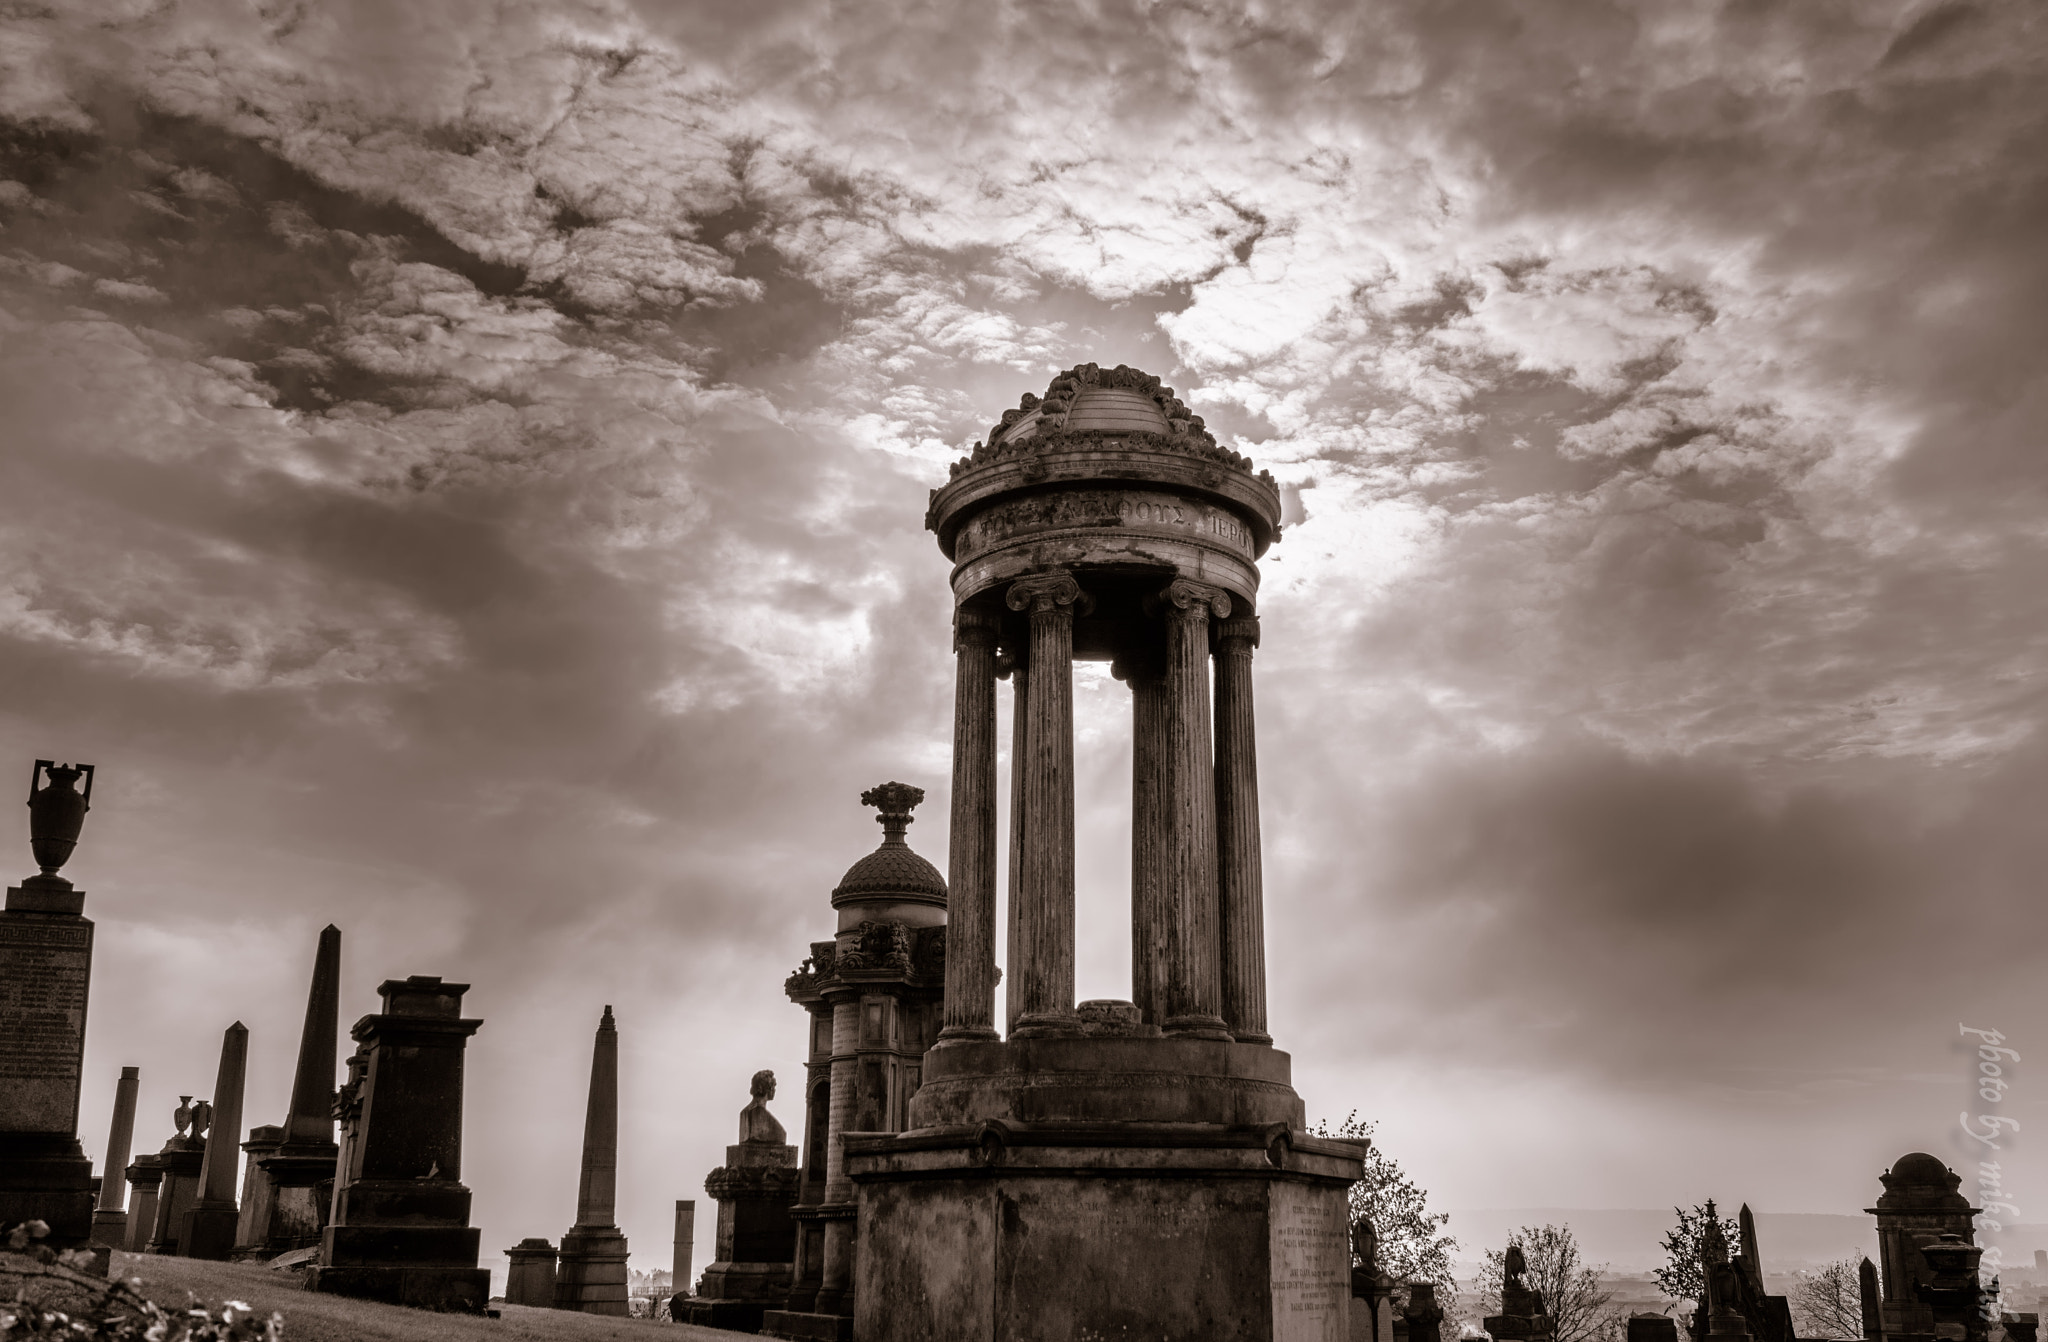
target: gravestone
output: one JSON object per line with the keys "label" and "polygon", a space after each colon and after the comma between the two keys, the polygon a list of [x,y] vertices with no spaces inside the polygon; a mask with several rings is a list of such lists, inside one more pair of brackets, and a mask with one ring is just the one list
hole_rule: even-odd
{"label": "gravestone", "polygon": [[539,1308],[552,1308],[555,1304],[556,1268],[557,1250],[548,1240],[531,1236],[505,1251],[510,1262],[505,1298],[508,1303]]}
{"label": "gravestone", "polygon": [[203,1154],[197,1198],[185,1215],[180,1234],[179,1253],[185,1257],[218,1260],[227,1260],[235,1242],[239,1211],[236,1199],[239,1147],[235,1139],[240,1130],[247,1055],[248,1031],[242,1023],[236,1020],[224,1033],[214,1098],[213,1134]]}
{"label": "gravestone", "polygon": [[563,1237],[555,1280],[554,1307],[622,1317],[630,1314],[628,1294],[628,1242],[615,1224],[617,1144],[618,1034],[610,1005],[606,1005],[596,1032],[588,1095],[576,1224]]}
{"label": "gravestone", "polygon": [[481,1232],[469,1226],[471,1191],[460,1182],[464,1047],[483,1022],[461,1017],[460,1006],[469,984],[444,983],[439,977],[415,976],[381,984],[384,1012],[363,1017],[351,1031],[360,1048],[351,1064],[352,1082],[337,1104],[347,1118],[346,1161],[338,1171],[335,1203],[308,1289],[440,1311],[482,1313],[489,1297],[489,1272],[477,1267]]}
{"label": "gravestone", "polygon": [[284,1129],[277,1125],[259,1125],[249,1130],[249,1139],[242,1144],[245,1170],[234,1247],[229,1257],[239,1261],[264,1261],[276,1255],[266,1252],[264,1235],[274,1210],[277,1192],[264,1162],[277,1151],[283,1140]]}
{"label": "gravestone", "polygon": [[154,1232],[160,1190],[164,1177],[160,1156],[145,1153],[127,1167],[125,1174],[131,1193],[125,1237],[120,1247],[131,1253],[144,1253]]}
{"label": "gravestone", "polygon": [[288,1115],[281,1127],[261,1129],[279,1135],[264,1151],[251,1150],[250,1184],[263,1204],[256,1212],[246,1206],[234,1256],[259,1260],[318,1244],[331,1212],[339,1150],[335,1137],[335,1064],[337,1048],[341,933],[331,924],[320,932]]}
{"label": "gravestone", "polygon": [[211,1103],[185,1095],[174,1115],[175,1132],[155,1158],[162,1177],[157,1204],[144,1252],[163,1255],[178,1255],[187,1214],[197,1201],[212,1112]]}
{"label": "gravestone", "polygon": [[108,1143],[102,1165],[103,1170],[93,1232],[95,1242],[114,1248],[126,1247],[129,1216],[122,1204],[126,1187],[125,1172],[131,1154],[135,1107],[139,1085],[139,1067],[122,1067],[117,1085]]}
{"label": "gravestone", "polygon": [[671,1282],[677,1296],[688,1297],[690,1287],[694,1249],[695,1200],[677,1200],[675,1206],[675,1225],[672,1246],[673,1253]]}
{"label": "gravestone", "polygon": [[797,1197],[797,1148],[786,1143],[786,1132],[765,1106],[776,1090],[773,1072],[761,1071],[753,1077],[750,1102],[740,1115],[740,1142],[727,1148],[726,1164],[707,1175],[705,1189],[718,1203],[715,1260],[707,1269],[695,1299],[688,1301],[687,1323],[758,1333],[767,1309],[781,1304],[789,1291],[796,1233],[788,1212]]}
{"label": "gravestone", "polygon": [[[85,893],[57,873],[72,852],[88,806],[94,768],[37,760],[31,772],[31,847],[41,872],[6,890],[4,909],[0,909],[0,1227],[37,1219],[50,1226],[46,1243],[57,1248],[79,1247],[92,1239],[94,1210],[93,1172],[76,1134],[94,929],[82,913]],[[75,785],[82,776],[87,784],[82,794]]]}

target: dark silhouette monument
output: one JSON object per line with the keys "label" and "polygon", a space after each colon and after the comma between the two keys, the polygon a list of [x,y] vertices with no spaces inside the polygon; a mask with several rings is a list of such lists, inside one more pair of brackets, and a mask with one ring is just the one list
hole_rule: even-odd
{"label": "dark silhouette monument", "polygon": [[236,1196],[239,1148],[234,1136],[240,1130],[246,1069],[248,1031],[238,1020],[224,1032],[212,1110],[213,1136],[202,1152],[197,1197],[183,1216],[177,1249],[181,1256],[214,1260],[228,1259],[235,1242],[240,1212]]}
{"label": "dark silhouette monument", "polygon": [[127,1244],[128,1216],[122,1202],[127,1185],[124,1177],[132,1147],[135,1109],[139,1084],[139,1067],[122,1067],[118,1080],[94,1221],[93,1237],[95,1242],[114,1248],[125,1248]]}
{"label": "dark silhouette monument", "polygon": [[359,1048],[338,1106],[346,1126],[334,1205],[308,1289],[442,1311],[482,1312],[489,1297],[489,1272],[477,1267],[481,1232],[469,1226],[471,1191],[460,1182],[464,1048],[482,1021],[460,1017],[461,1000],[470,985],[445,983],[438,977],[415,976],[381,984],[384,1012],[362,1017],[351,1030]]}
{"label": "dark silhouette monument", "polygon": [[[1252,662],[1259,639],[1257,559],[1279,535],[1278,486],[1213,439],[1172,390],[1142,371],[1084,364],[1055,377],[1043,398],[1027,395],[933,494],[926,520],[951,566],[956,681],[943,1028],[908,1100],[901,1133],[844,1130],[836,1140],[856,1202],[852,1335],[861,1342],[1000,1336],[1019,1342],[1123,1335],[1265,1339],[1346,1336],[1350,1315],[1347,1187],[1363,1174],[1356,1144],[1310,1137],[1287,1055],[1272,1047],[1267,1024]],[[1132,1001],[1075,1001],[1073,664],[1105,660],[1132,691]],[[1016,708],[1011,810],[1006,1039],[995,1030],[997,681],[1007,674]]]}
{"label": "dark silhouette monument", "polygon": [[697,1297],[687,1301],[685,1322],[748,1332],[760,1331],[766,1311],[786,1301],[796,1237],[789,1213],[797,1191],[797,1150],[786,1143],[784,1128],[765,1108],[775,1091],[775,1076],[764,1070],[752,1078],[750,1101],[740,1114],[738,1143],[727,1147],[726,1163],[706,1176],[705,1189],[718,1203],[715,1257],[700,1283]]}
{"label": "dark silhouette monument", "polygon": [[606,1005],[595,1035],[585,1123],[576,1223],[561,1239],[553,1303],[557,1308],[624,1317],[629,1314],[627,1241],[615,1223],[618,1104],[618,1036],[611,1007]]}
{"label": "dark silhouette monument", "polygon": [[339,1029],[340,929],[329,924],[319,934],[289,1107],[283,1124],[255,1127],[243,1147],[249,1157],[242,1218],[233,1257],[255,1260],[318,1245],[330,1215],[339,1148],[335,1138],[335,1075]]}
{"label": "dark silhouette monument", "polygon": [[1984,1342],[1996,1324],[2012,1342],[2031,1342],[2038,1330],[2038,1313],[2003,1313],[1991,1307],[1991,1294],[1980,1284],[1979,1263],[1984,1251],[1974,1244],[1974,1218],[1979,1212],[1960,1191],[1961,1178],[1932,1155],[1916,1151],[1900,1158],[1879,1180],[1885,1190],[1869,1213],[1876,1217],[1879,1254],[1877,1266],[1865,1261],[1859,1274],[1864,1332],[1870,1342]]}
{"label": "dark silhouette monument", "polygon": [[0,913],[0,1227],[38,1219],[49,1225],[48,1246],[63,1249],[85,1246],[93,1237],[95,1195],[91,1164],[78,1141],[77,1128],[94,927],[82,914],[85,893],[57,873],[73,853],[89,804],[95,767],[38,760],[33,764],[29,799],[31,849],[40,872],[7,889]]}

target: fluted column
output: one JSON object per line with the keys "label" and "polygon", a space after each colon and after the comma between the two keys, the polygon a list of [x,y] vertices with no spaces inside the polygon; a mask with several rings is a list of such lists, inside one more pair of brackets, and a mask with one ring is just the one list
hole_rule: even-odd
{"label": "fluted column", "polygon": [[997,1038],[993,1023],[996,850],[996,622],[990,615],[962,610],[956,613],[956,694],[948,884],[948,914],[943,1027],[938,1044]]}
{"label": "fluted column", "polygon": [[1210,617],[1225,618],[1231,609],[1229,595],[1215,587],[1179,578],[1162,593],[1161,608],[1166,619],[1168,647],[1165,696],[1167,701],[1166,753],[1167,810],[1173,850],[1166,896],[1168,964],[1165,1029],[1171,1034],[1227,1040],[1231,1037],[1220,1014],[1215,788],[1211,750],[1208,675]]}
{"label": "fluted column", "polygon": [[1006,1029],[1014,1029],[1022,1009],[1017,959],[1020,943],[1017,930],[1024,824],[1024,779],[1029,718],[1028,703],[1029,669],[1024,657],[1007,654],[1001,659],[1009,664],[1008,672],[1012,687],[1013,725],[1011,748],[1011,780],[1005,909],[1008,970],[1004,977]]}
{"label": "fluted column", "polygon": [[1225,619],[1218,624],[1215,660],[1215,758],[1222,1011],[1226,1026],[1240,1042],[1270,1043],[1266,1015],[1260,823],[1257,792],[1256,740],[1252,682],[1252,656],[1260,637],[1257,617]]}
{"label": "fluted column", "polygon": [[1074,1023],[1075,930],[1072,693],[1073,618],[1083,595],[1070,573],[1058,572],[1017,580],[1005,596],[1010,609],[1029,612],[1029,674],[1022,794],[1023,817],[1018,887],[1011,951],[1019,1011],[1012,1021],[1011,1036],[1062,1032]]}
{"label": "fluted column", "polygon": [[1132,999],[1145,1023],[1159,1025],[1165,1018],[1165,985],[1168,977],[1167,918],[1165,901],[1173,852],[1165,771],[1168,753],[1165,739],[1168,721],[1165,681],[1158,668],[1135,662],[1118,668],[1116,673],[1131,686],[1133,702],[1133,743],[1131,915]]}

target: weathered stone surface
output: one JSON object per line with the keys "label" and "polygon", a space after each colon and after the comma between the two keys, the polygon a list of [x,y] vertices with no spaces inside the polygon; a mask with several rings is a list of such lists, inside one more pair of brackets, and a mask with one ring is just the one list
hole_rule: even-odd
{"label": "weathered stone surface", "polygon": [[564,1235],[556,1269],[554,1307],[623,1317],[629,1314],[626,1240],[615,1224],[617,1145],[618,1035],[611,1007],[606,1004],[595,1035],[587,1104],[576,1224]]}
{"label": "weathered stone surface", "polygon": [[128,1185],[124,1176],[132,1148],[135,1104],[139,1087],[139,1067],[122,1067],[117,1084],[108,1142],[102,1163],[101,1185],[93,1222],[93,1242],[113,1248],[126,1248],[128,1217],[122,1206]]}
{"label": "weathered stone surface", "polygon": [[555,1300],[557,1250],[547,1240],[535,1237],[526,1239],[505,1251],[510,1263],[505,1298],[509,1303],[539,1308],[553,1308]]}
{"label": "weathered stone surface", "polygon": [[380,985],[385,1011],[362,1018],[352,1032],[359,1046],[350,1085],[338,1103],[346,1125],[333,1218],[323,1235],[320,1256],[308,1284],[310,1289],[438,1310],[481,1312],[488,1298],[489,1273],[477,1267],[480,1233],[469,1226],[470,1192],[460,1181],[464,1045],[483,1022],[459,1016],[468,986],[417,976]]}
{"label": "weathered stone surface", "polygon": [[58,1134],[75,1138],[94,931],[93,924],[83,916],[23,911],[20,888],[11,888],[0,916],[0,1134]]}
{"label": "weathered stone surface", "polygon": [[213,1103],[213,1138],[208,1142],[202,1165],[199,1192],[180,1229],[179,1250],[181,1256],[217,1260],[228,1258],[235,1244],[239,1218],[236,1190],[239,1149],[234,1139],[240,1130],[246,1069],[248,1033],[245,1026],[237,1020],[224,1033]]}

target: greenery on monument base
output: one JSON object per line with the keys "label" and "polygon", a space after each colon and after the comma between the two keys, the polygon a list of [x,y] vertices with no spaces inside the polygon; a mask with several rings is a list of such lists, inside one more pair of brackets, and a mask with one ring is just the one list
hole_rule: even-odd
{"label": "greenery on monument base", "polygon": [[1860,1258],[1846,1258],[1829,1263],[1816,1271],[1799,1273],[1789,1301],[1799,1336],[1811,1338],[1859,1339],[1863,1334],[1860,1287]]}
{"label": "greenery on monument base", "polygon": [[35,1219],[9,1228],[0,1247],[0,1289],[11,1288],[11,1298],[0,1300],[0,1339],[84,1339],[147,1342],[283,1342],[283,1315],[259,1318],[248,1305],[233,1300],[210,1308],[193,1300],[189,1308],[168,1310],[141,1294],[139,1280],[104,1279],[91,1274],[96,1257],[87,1249],[58,1251],[41,1242],[50,1234],[47,1224]]}
{"label": "greenery on monument base", "polygon": [[[1445,1311],[1444,1336],[1457,1336],[1460,1322],[1451,1254],[1459,1247],[1456,1239],[1443,1230],[1449,1219],[1448,1212],[1428,1212],[1427,1193],[1412,1182],[1376,1141],[1364,1155],[1364,1176],[1349,1191],[1352,1224],[1369,1223],[1375,1231],[1380,1268],[1397,1283],[1397,1295],[1405,1304],[1407,1283],[1421,1281],[1436,1285],[1439,1306]],[[1326,1121],[1318,1121],[1310,1135],[1325,1138],[1371,1138],[1375,1125],[1359,1119],[1355,1110],[1334,1130]]]}
{"label": "greenery on monument base", "polygon": [[[1626,1336],[1626,1319],[1614,1303],[1613,1295],[1602,1288],[1598,1271],[1582,1263],[1581,1252],[1570,1226],[1545,1225],[1540,1227],[1523,1226],[1510,1236],[1509,1244],[1521,1247],[1526,1265],[1524,1284],[1539,1293],[1554,1324],[1556,1342],[1618,1342]],[[1506,1247],[1486,1250],[1486,1270],[1481,1283],[1482,1316],[1500,1312],[1500,1289],[1505,1271]]]}
{"label": "greenery on monument base", "polygon": [[[1696,1304],[1704,1295],[1703,1257],[1708,1217],[1707,1207],[1703,1204],[1690,1209],[1674,1208],[1679,1221],[1664,1238],[1662,1247],[1667,1251],[1667,1263],[1653,1272],[1660,1292],[1675,1303]],[[1721,1239],[1732,1255],[1740,1243],[1740,1228],[1735,1218],[1720,1217]],[[1689,1331],[1694,1325],[1689,1311],[1683,1321]],[[1861,1337],[1860,1320],[1856,1330],[1847,1336]]]}

